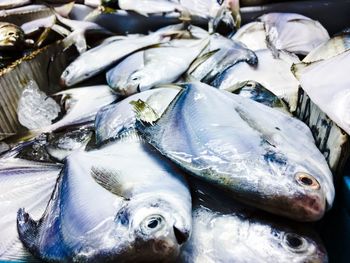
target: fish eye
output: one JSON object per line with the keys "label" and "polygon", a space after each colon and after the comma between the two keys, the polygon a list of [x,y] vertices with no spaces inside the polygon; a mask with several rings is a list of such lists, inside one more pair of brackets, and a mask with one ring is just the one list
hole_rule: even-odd
{"label": "fish eye", "polygon": [[320,189],[320,185],[318,181],[312,176],[306,173],[302,172],[298,172],[295,177],[297,182],[302,186],[306,188],[313,189],[311,190],[316,190]]}
{"label": "fish eye", "polygon": [[153,231],[161,229],[164,224],[164,219],[162,216],[158,215],[152,215],[150,216],[149,216],[143,220],[141,227],[143,233],[146,234],[153,232]]}
{"label": "fish eye", "polygon": [[305,251],[307,247],[307,241],[302,237],[296,234],[292,233],[286,233],[283,237],[283,245],[289,250],[293,252],[300,253]]}
{"label": "fish eye", "polygon": [[250,81],[248,81],[246,85],[246,87],[251,88],[255,88],[256,84],[254,82]]}

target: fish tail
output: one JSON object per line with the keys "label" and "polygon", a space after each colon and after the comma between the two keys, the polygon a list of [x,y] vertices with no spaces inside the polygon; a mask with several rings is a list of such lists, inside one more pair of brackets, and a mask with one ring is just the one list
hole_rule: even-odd
{"label": "fish tail", "polygon": [[30,215],[26,212],[24,208],[20,208],[17,213],[17,232],[18,230],[19,237],[22,242],[27,249],[34,254],[37,254],[36,240],[38,235],[38,223],[32,219]]}

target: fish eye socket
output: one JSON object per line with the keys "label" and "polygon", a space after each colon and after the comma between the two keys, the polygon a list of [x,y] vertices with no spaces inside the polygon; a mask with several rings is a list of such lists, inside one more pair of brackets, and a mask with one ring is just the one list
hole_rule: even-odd
{"label": "fish eye socket", "polygon": [[286,233],[283,237],[283,243],[287,248],[293,252],[297,252],[298,253],[302,252],[306,250],[306,242],[305,238],[293,233]]}
{"label": "fish eye socket", "polygon": [[152,215],[143,220],[141,227],[143,233],[144,232],[145,234],[153,232],[153,231],[161,229],[164,224],[164,219],[162,216],[158,215]]}
{"label": "fish eye socket", "polygon": [[309,189],[316,190],[320,189],[320,185],[318,181],[312,176],[308,174],[303,172],[298,172],[300,173],[296,173],[296,181],[302,186]]}

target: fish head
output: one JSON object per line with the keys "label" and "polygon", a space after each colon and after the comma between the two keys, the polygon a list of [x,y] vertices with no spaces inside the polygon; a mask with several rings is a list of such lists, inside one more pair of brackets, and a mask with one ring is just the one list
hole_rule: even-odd
{"label": "fish head", "polygon": [[63,71],[60,78],[60,82],[61,86],[65,87],[69,87],[72,86],[81,81],[88,78],[93,75],[94,72],[85,72],[87,73],[82,72],[83,68],[78,66],[79,63],[75,63],[73,62]]}
{"label": "fish head", "polygon": [[[277,228],[272,227],[269,233],[265,236],[266,240],[269,244],[269,257],[274,258],[279,258],[283,259],[287,262],[327,262],[327,253],[325,249],[320,241],[317,237],[304,232],[297,229],[290,230],[277,227]],[[262,248],[267,244],[263,245],[262,243]],[[262,250],[266,249],[266,247],[261,249]]]}
{"label": "fish head", "polygon": [[10,49],[23,46],[25,42],[25,39],[23,30],[17,26],[9,23],[0,23],[0,46],[1,48]]}
{"label": "fish head", "polygon": [[118,212],[115,220],[119,229],[123,228],[131,234],[137,248],[138,253],[142,254],[154,259],[161,259],[176,258],[180,251],[180,247],[188,240],[191,229],[191,219],[187,220],[185,216],[182,216],[180,211],[175,210],[170,200],[168,201],[158,197],[143,197],[138,200],[132,200]]}
{"label": "fish head", "polygon": [[125,91],[128,91],[128,95],[129,95],[147,90],[151,88],[152,79],[152,75],[148,74],[143,70],[138,70],[140,71],[136,71],[132,74],[130,76],[127,82]]}
{"label": "fish head", "polygon": [[268,191],[271,196],[276,196],[277,199],[271,197],[269,207],[270,205],[272,213],[276,209],[286,216],[299,221],[315,221],[322,218],[327,209],[331,207],[334,197],[334,187],[332,181],[332,175],[328,168],[323,170],[316,169],[316,166],[307,165],[307,159],[303,160],[299,157],[291,155],[285,159],[278,154],[266,154],[265,157],[269,163],[269,168],[273,175],[269,180],[271,184]]}

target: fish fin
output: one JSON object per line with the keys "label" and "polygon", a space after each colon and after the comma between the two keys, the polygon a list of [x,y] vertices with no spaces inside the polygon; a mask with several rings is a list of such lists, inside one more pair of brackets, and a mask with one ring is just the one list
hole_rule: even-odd
{"label": "fish fin", "polygon": [[67,17],[72,10],[74,6],[75,2],[76,1],[72,1],[66,4],[62,5],[60,5],[58,6],[53,8],[55,12],[56,13],[60,15],[60,16]]}
{"label": "fish fin", "polygon": [[307,67],[310,63],[294,63],[293,65],[292,63],[291,70],[292,72],[297,79],[300,80],[302,70]]}
{"label": "fish fin", "polygon": [[145,123],[153,125],[154,122],[158,120],[160,116],[145,102],[139,99],[140,100],[135,101],[131,101],[130,104],[133,105],[134,110],[136,114],[136,118],[142,122],[143,123]]}
{"label": "fish fin", "polygon": [[91,174],[95,181],[99,184],[104,188],[112,193],[124,198],[125,199],[129,199],[126,194],[126,190],[123,186],[123,184],[120,180],[120,176],[118,171],[106,169],[105,167],[100,167],[92,166],[91,169]]}
{"label": "fish fin", "polygon": [[80,54],[84,53],[87,49],[87,45],[85,37],[83,31],[75,30],[62,41],[65,47],[65,50],[73,44],[74,44],[76,48],[79,53]]}
{"label": "fish fin", "polygon": [[214,50],[213,50],[202,55],[195,59],[191,64],[188,70],[187,69],[187,74],[190,75],[195,71],[198,66],[199,66],[213,55],[220,50],[218,49]]}
{"label": "fish fin", "polygon": [[[27,207],[33,216],[40,217],[44,212],[49,201],[52,192],[61,169],[61,165],[51,164],[46,164],[18,159],[0,159],[0,236],[0,259],[5,260],[10,260],[17,259],[23,261],[30,256],[19,239],[19,233],[16,224],[16,213],[20,207]],[[21,223],[23,222],[26,212],[21,210]],[[22,226],[20,230],[26,231]]]}
{"label": "fish fin", "polygon": [[189,23],[191,20],[191,14],[188,10],[184,8],[181,12],[180,17],[179,15],[179,20],[180,20],[185,23]]}
{"label": "fish fin", "polygon": [[32,219],[30,215],[26,212],[24,208],[20,208],[17,213],[17,229],[21,240],[27,248],[31,251],[36,250],[36,239],[38,235],[38,223]]}

